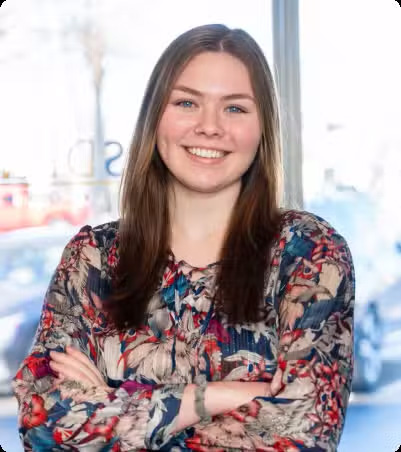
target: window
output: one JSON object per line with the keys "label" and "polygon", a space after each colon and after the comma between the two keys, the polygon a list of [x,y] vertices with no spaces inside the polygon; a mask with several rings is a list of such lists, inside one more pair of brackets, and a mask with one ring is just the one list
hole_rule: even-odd
{"label": "window", "polygon": [[[192,27],[206,23],[224,23],[231,27],[242,27],[253,35],[272,63],[271,1],[255,0],[251,6],[239,0],[191,2],[182,0],[142,2],[99,0],[60,2],[45,0],[38,5],[30,0],[3,4],[0,26],[3,52],[0,56],[0,120],[3,125],[0,175],[26,177],[29,184],[30,201],[24,215],[16,217],[10,228],[61,221],[78,225],[85,222],[96,223],[117,217],[117,193],[125,151],[129,144],[147,80],[157,59],[169,42],[182,32]],[[52,211],[40,218],[30,212],[32,205],[40,203],[42,209],[52,207]]]}
{"label": "window", "polygon": [[301,86],[303,135],[303,176],[305,208],[326,218],[347,239],[354,257],[357,283],[356,316],[356,365],[355,388],[371,389],[380,387],[388,361],[401,361],[400,347],[401,313],[399,307],[401,300],[401,257],[399,245],[401,238],[401,201],[399,195],[401,188],[401,84],[401,11],[395,1],[335,1],[308,0],[300,3]]}

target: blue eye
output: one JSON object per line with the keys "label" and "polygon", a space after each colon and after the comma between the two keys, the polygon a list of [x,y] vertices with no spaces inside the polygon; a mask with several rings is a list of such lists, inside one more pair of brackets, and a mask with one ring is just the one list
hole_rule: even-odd
{"label": "blue eye", "polygon": [[245,111],[241,108],[237,106],[233,105],[228,107],[227,106],[227,110],[232,113],[245,113]]}
{"label": "blue eye", "polygon": [[178,106],[179,106],[186,108],[190,108],[194,106],[193,102],[188,100],[183,100],[185,101],[179,101],[175,104]]}

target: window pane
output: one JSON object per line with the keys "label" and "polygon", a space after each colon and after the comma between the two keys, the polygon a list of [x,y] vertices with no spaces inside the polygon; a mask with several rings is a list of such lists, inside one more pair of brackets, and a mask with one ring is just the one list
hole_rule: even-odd
{"label": "window pane", "polygon": [[[356,276],[355,346],[356,368],[353,388],[360,391],[353,395],[353,400],[370,404],[375,398],[383,404],[401,400],[399,373],[401,366],[401,220],[401,153],[401,12],[397,2],[373,0],[335,1],[309,0],[300,2],[300,25],[304,168],[304,196],[306,209],[318,214],[328,220],[348,241],[354,256]],[[363,441],[365,450],[397,449],[400,443],[390,442],[388,431],[375,446],[376,435],[372,433],[371,449],[366,442],[368,430],[364,421],[360,431],[358,447],[346,448],[352,436],[345,434],[343,451],[356,450]],[[361,390],[377,390],[369,397],[363,396]],[[349,432],[358,432],[358,424],[350,425]],[[355,419],[357,409],[351,408],[351,419]],[[384,431],[380,426],[376,426],[377,435]],[[394,424],[383,414],[388,426]]]}
{"label": "window pane", "polygon": [[[81,225],[88,223],[94,225],[118,218],[117,204],[120,175],[147,80],[158,57],[170,41],[188,28],[207,23],[224,23],[231,27],[244,27],[258,42],[272,63],[271,0],[254,0],[251,5],[241,0],[168,1],[98,0],[19,0],[2,3],[0,18],[0,117],[1,131],[0,162],[0,285],[3,312],[0,308],[0,323],[8,327],[2,331],[0,357],[0,391],[9,390],[9,379],[28,351],[39,316],[46,289],[64,246]],[[10,398],[1,400],[0,422],[1,444],[5,450],[21,450],[17,432],[14,401]],[[101,172],[96,167],[96,141],[105,142],[104,155],[99,161]],[[18,351],[13,344],[16,331],[23,331],[25,336],[18,335]]]}
{"label": "window pane", "polygon": [[[25,0],[4,5],[5,15],[1,17],[2,43],[0,54],[0,120],[3,125],[0,174],[19,177],[12,182],[28,183],[28,189],[23,196],[21,190],[0,188],[0,208],[7,208],[6,215],[0,215],[0,230],[29,225],[62,222],[78,225],[87,222],[94,223],[117,216],[117,190],[125,152],[129,144],[147,80],[157,59],[170,41],[187,29],[205,23],[224,23],[231,27],[241,27],[252,34],[264,50],[268,58],[272,61],[271,1],[254,0],[252,7],[239,0],[191,2],[180,0],[169,1],[155,0],[148,3],[119,0],[54,2],[45,0],[38,5],[31,0]],[[96,161],[96,142],[107,142],[98,168]],[[15,205],[27,204],[25,215]],[[93,188],[98,179],[102,180],[98,189]]]}

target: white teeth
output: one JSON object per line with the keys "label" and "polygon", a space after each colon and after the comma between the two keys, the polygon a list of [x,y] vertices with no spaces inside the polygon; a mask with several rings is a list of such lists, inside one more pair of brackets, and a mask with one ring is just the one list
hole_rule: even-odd
{"label": "white teeth", "polygon": [[219,158],[224,157],[225,153],[221,151],[205,149],[197,148],[187,148],[188,150],[191,154],[206,158]]}

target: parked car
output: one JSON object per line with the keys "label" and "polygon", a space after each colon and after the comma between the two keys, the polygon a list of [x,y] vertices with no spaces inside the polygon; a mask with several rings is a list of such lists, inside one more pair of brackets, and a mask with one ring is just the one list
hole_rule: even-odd
{"label": "parked car", "polygon": [[22,361],[29,353],[33,338],[38,326],[43,299],[52,275],[58,265],[63,248],[77,231],[75,227],[38,227],[17,230],[0,234],[0,292],[2,296],[2,302],[0,306],[0,329],[1,333],[0,350],[0,393],[9,394],[11,390],[10,382]]}
{"label": "parked car", "polygon": [[343,192],[333,193],[329,196],[325,196],[305,202],[305,209],[317,214],[329,222],[347,240],[353,256],[356,278],[355,323],[355,368],[353,382],[353,391],[373,391],[379,386],[382,375],[383,359],[392,352],[387,348],[394,346],[393,336],[401,333],[401,243],[388,240],[386,227],[380,227],[381,218],[373,201],[365,194],[347,190]]}

